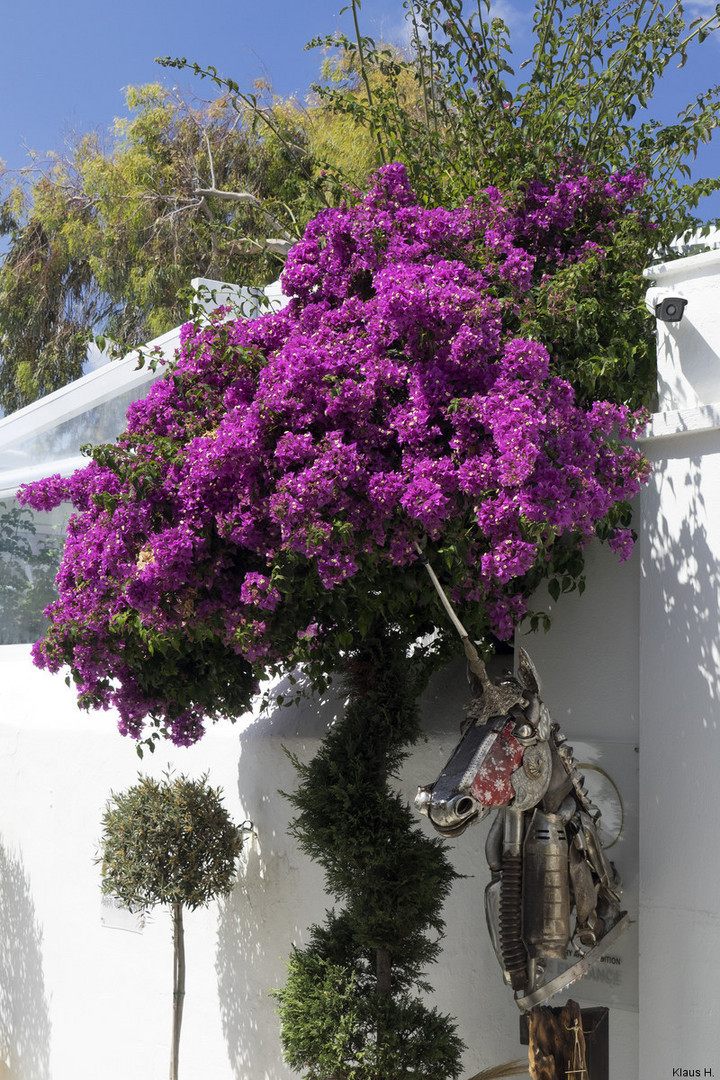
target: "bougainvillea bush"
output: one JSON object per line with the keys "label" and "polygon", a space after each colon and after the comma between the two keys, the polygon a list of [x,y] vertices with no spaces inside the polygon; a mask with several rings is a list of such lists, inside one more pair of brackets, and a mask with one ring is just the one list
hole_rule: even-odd
{"label": "bougainvillea bush", "polygon": [[[320,686],[339,656],[380,623],[412,637],[437,629],[441,647],[446,625],[413,545],[421,543],[475,639],[508,638],[527,611],[528,596],[544,577],[556,592],[570,588],[582,571],[582,548],[598,535],[625,558],[632,544],[626,505],[645,478],[647,465],[632,440],[638,418],[614,403],[577,404],[572,384],[554,373],[552,351],[529,336],[534,304],[557,268],[600,262],[618,221],[637,216],[632,203],[644,183],[635,173],[613,174],[560,164],[554,185],[531,185],[522,198],[488,188],[456,210],[418,206],[401,165],[384,166],[365,197],[318,215],[288,259],[282,287],[293,298],[287,308],[255,321],[186,325],[177,362],[130,411],[127,430],[115,445],[95,447],[89,465],[69,479],[54,477],[24,489],[23,499],[40,510],[70,498],[75,508],[46,637],[35,646],[35,662],[54,671],[69,664],[83,706],[118,707],[122,732],[139,739],[156,729],[183,745],[199,739],[206,719],[240,714],[247,706],[263,673],[301,663]],[[572,319],[572,296],[563,310]]]}

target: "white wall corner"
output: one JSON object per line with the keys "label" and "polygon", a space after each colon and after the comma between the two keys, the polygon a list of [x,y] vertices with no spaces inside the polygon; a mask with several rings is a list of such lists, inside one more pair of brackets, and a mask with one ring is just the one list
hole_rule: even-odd
{"label": "white wall corner", "polygon": [[720,251],[715,250],[652,266],[644,271],[644,276],[652,283],[646,295],[647,307],[656,314],[662,302],[674,298],[687,301],[681,320],[676,322],[657,319],[658,412],[665,413],[720,403]]}

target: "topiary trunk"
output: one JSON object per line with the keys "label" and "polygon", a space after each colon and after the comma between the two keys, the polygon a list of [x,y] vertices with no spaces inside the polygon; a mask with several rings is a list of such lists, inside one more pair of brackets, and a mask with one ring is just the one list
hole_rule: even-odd
{"label": "topiary trunk", "polygon": [[173,929],[173,1015],[170,1068],[170,1080],[178,1080],[180,1038],[185,991],[185,958],[183,912],[183,904],[176,900],[172,905]]}

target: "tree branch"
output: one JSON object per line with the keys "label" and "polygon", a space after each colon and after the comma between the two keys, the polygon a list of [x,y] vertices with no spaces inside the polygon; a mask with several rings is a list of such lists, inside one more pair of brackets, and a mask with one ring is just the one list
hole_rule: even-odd
{"label": "tree branch", "polygon": [[[226,201],[234,201],[248,204],[260,212],[268,224],[278,231],[282,240],[293,243],[294,239],[285,229],[280,221],[266,209],[257,197],[248,192],[232,192],[220,190],[216,188],[202,188],[196,187],[193,192],[195,196],[202,198],[214,197]],[[267,241],[268,246],[272,241]]]}

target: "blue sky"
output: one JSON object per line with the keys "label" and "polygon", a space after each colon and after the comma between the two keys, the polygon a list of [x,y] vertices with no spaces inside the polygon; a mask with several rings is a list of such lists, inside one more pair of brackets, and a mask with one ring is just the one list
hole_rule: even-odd
{"label": "blue sky", "polygon": [[[320,50],[304,51],[303,46],[311,37],[351,27],[348,15],[338,16],[346,0],[277,0],[272,4],[246,0],[214,0],[203,5],[182,0],[64,0],[35,0],[29,9],[13,0],[0,0],[0,157],[13,169],[25,162],[24,144],[40,154],[61,144],[63,132],[110,128],[113,117],[123,112],[125,86],[153,81],[195,89],[201,97],[213,91],[190,75],[162,69],[153,60],[158,55],[184,56],[205,65],[211,64],[247,89],[259,77],[268,79],[279,94],[303,93],[317,74],[321,60]],[[363,16],[373,33],[396,37],[403,29],[401,0],[364,0]]]}
{"label": "blue sky", "polygon": [[[123,114],[123,86],[157,80],[210,97],[211,89],[186,73],[162,69],[153,62],[157,55],[176,55],[216,66],[220,73],[233,78],[245,89],[257,78],[267,78],[278,93],[302,95],[319,70],[320,52],[302,50],[309,38],[342,28],[351,33],[350,16],[339,14],[346,0],[276,0],[272,5],[248,0],[218,0],[205,6],[183,0],[113,0],[35,0],[29,9],[13,0],[0,0],[0,158],[13,170],[27,163],[26,147],[40,154],[62,146],[63,136],[73,131],[108,130],[115,115]],[[719,82],[720,37],[706,41],[683,71],[671,74],[657,98],[657,109],[664,120],[672,120],[678,109],[702,89]],[[403,32],[402,0],[364,0],[362,14],[364,30],[374,36],[399,41]],[[508,21],[521,60],[530,50],[531,5],[528,0],[498,0],[498,12]],[[720,133],[715,147],[702,153],[701,174],[720,172]]]}

